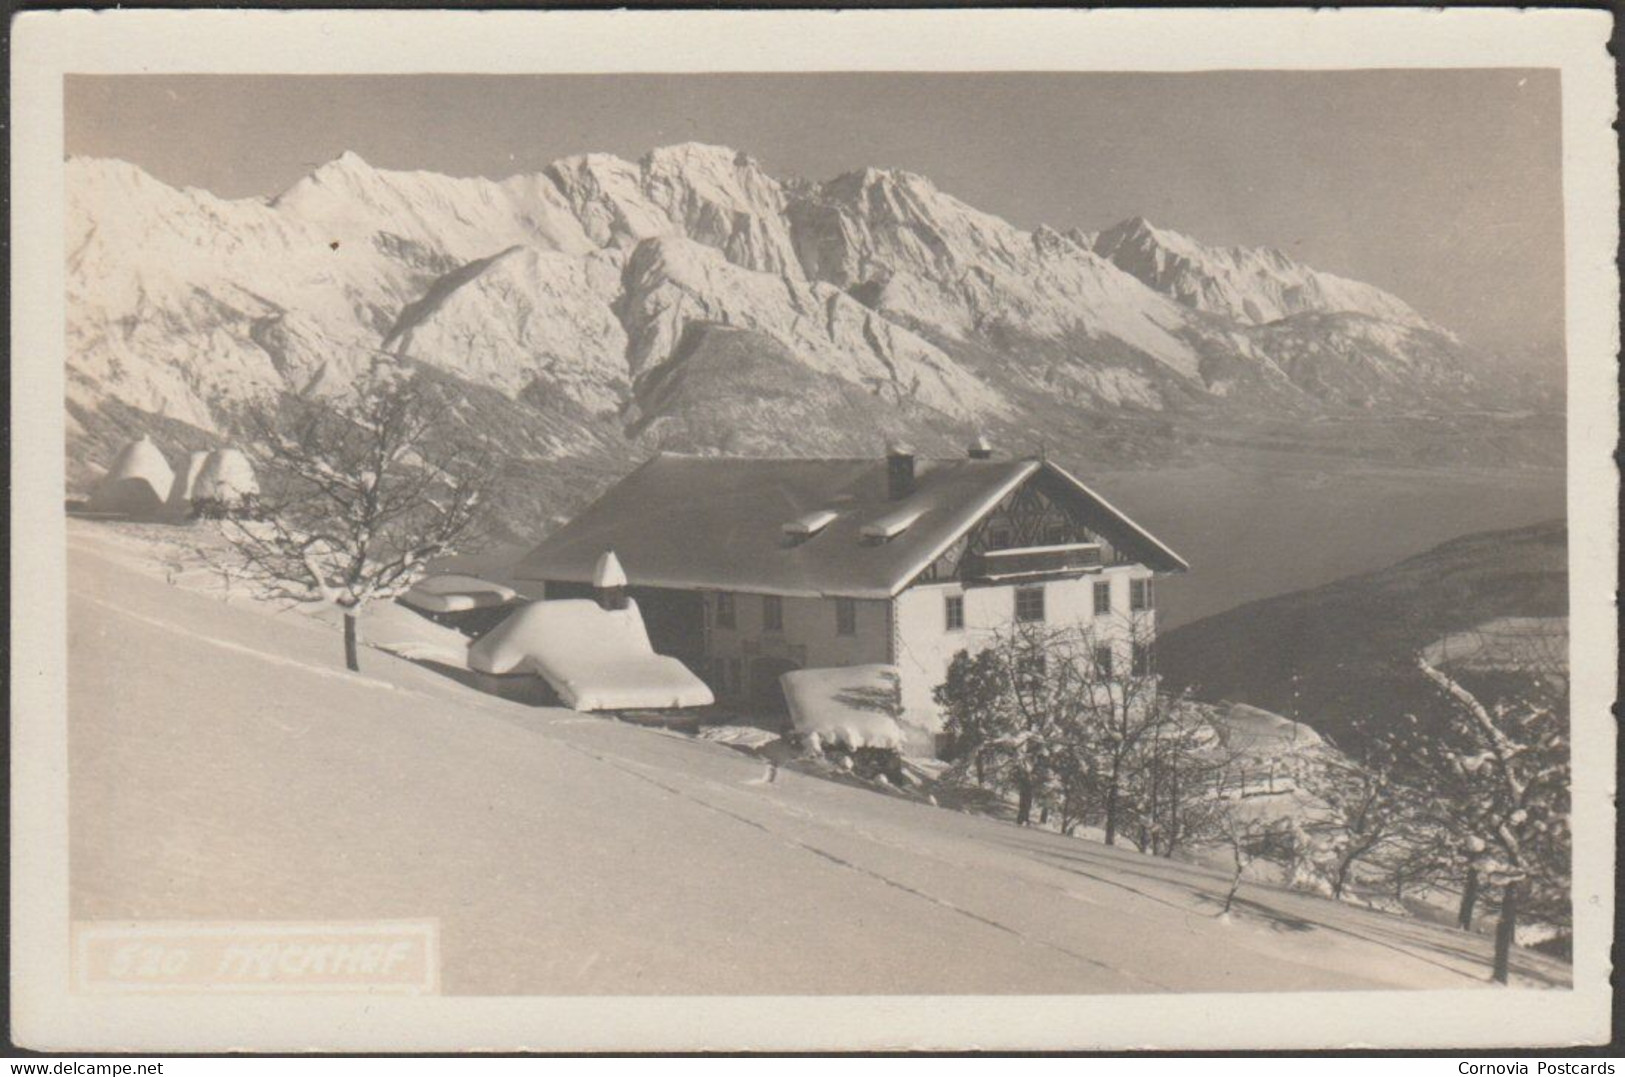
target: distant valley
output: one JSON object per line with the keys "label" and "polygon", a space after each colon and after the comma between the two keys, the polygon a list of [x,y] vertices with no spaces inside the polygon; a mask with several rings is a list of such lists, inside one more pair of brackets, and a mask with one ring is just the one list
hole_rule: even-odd
{"label": "distant valley", "polygon": [[[1439,693],[1416,672],[1416,657],[1442,641],[1466,638],[1488,626],[1519,620],[1558,625],[1568,617],[1567,524],[1555,522],[1464,535],[1392,565],[1323,585],[1250,603],[1167,631],[1159,639],[1159,664],[1170,687],[1187,690],[1203,700],[1240,700],[1305,722],[1345,747],[1359,739],[1359,723],[1390,726],[1412,713],[1424,721],[1440,713]],[[1548,649],[1566,665],[1566,635]]]}

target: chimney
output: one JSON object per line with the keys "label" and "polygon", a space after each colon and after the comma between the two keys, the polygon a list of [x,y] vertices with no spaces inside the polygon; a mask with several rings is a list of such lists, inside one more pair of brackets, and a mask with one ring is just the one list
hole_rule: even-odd
{"label": "chimney", "polygon": [[613,550],[606,550],[596,564],[593,579],[596,600],[602,609],[610,611],[626,609],[628,604],[626,589],[627,578],[621,565]]}
{"label": "chimney", "polygon": [[987,460],[992,458],[995,450],[985,437],[979,435],[970,445],[967,450],[969,458],[975,460]]}
{"label": "chimney", "polygon": [[886,448],[887,482],[887,495],[889,500],[901,500],[911,495],[915,488],[915,456],[912,449],[900,443],[888,443]]}

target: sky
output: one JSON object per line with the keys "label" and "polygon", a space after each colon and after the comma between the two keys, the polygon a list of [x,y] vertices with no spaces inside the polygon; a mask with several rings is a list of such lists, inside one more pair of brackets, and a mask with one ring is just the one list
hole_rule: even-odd
{"label": "sky", "polygon": [[122,157],[170,184],[200,187],[226,197],[271,196],[348,149],[377,167],[503,178],[582,151],[638,157],[654,146],[696,140],[744,150],[776,175],[824,179],[868,165],[921,172],[950,194],[1019,225],[1097,230],[1136,214],[1210,244],[1276,247],[1310,265],[1382,286],[1479,347],[1516,353],[1557,353],[1563,336],[1563,266],[1559,84],[1556,71],[1499,69],[1314,72],[456,76],[69,76],[66,89],[65,145],[70,155]]}

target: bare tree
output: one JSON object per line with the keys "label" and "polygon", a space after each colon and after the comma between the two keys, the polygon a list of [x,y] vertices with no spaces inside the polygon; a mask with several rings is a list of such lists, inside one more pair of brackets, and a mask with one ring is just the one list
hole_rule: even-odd
{"label": "bare tree", "polygon": [[1507,983],[1510,953],[1521,909],[1526,906],[1562,924],[1569,920],[1570,802],[1570,768],[1567,678],[1552,670],[1525,674],[1523,688],[1488,702],[1422,655],[1417,666],[1448,700],[1450,720],[1445,740],[1424,757],[1442,824],[1454,832],[1469,857],[1468,887],[1475,890],[1486,883],[1500,886],[1500,919],[1497,926],[1494,979]]}
{"label": "bare tree", "polygon": [[358,622],[369,603],[394,598],[420,578],[430,560],[450,554],[472,539],[488,487],[490,470],[484,461],[456,449],[444,435],[445,409],[426,379],[381,362],[367,379],[340,399],[297,398],[251,416],[265,489],[256,519],[229,519],[221,525],[240,556],[245,574],[264,598],[286,602],[331,604],[343,612],[345,666],[358,670]]}
{"label": "bare tree", "polygon": [[1133,798],[1146,745],[1169,726],[1170,713],[1148,661],[1152,640],[1148,624],[1138,618],[1102,631],[1092,624],[1075,629],[1070,641],[1080,674],[1078,708],[1081,722],[1090,730],[1089,746],[1096,758],[1092,769],[1100,776],[1105,843],[1113,846],[1126,818],[1134,812]]}
{"label": "bare tree", "polygon": [[1181,848],[1211,840],[1218,829],[1218,816],[1223,807],[1218,795],[1222,777],[1233,764],[1234,753],[1202,709],[1186,698],[1157,696],[1155,721],[1133,765],[1134,794],[1130,799],[1136,846],[1142,851],[1170,859]]}
{"label": "bare tree", "polygon": [[[1159,765],[1169,763],[1168,753],[1184,743],[1169,702],[1160,696],[1149,661],[1150,630],[1138,621],[1122,626],[1016,624],[992,635],[982,651],[957,655],[935,697],[944,710],[961,766],[1017,794],[1017,822],[1028,823],[1035,805],[1045,815],[1058,808],[1063,831],[1070,833],[1089,813],[1104,820],[1106,842],[1113,845],[1127,820],[1154,817],[1158,807],[1141,803],[1146,795],[1140,773],[1147,761],[1146,746],[1161,735]],[[1172,779],[1172,785],[1156,787],[1159,808],[1181,780],[1165,765],[1157,773]]]}
{"label": "bare tree", "polygon": [[988,646],[974,655],[960,651],[951,662],[945,682],[934,690],[959,754],[958,766],[974,768],[980,779],[1017,794],[1017,824],[1028,825],[1038,798],[1066,768],[1068,755],[1076,751],[1079,729],[1077,721],[1082,672],[1066,632],[1037,625],[1018,625],[993,635]]}
{"label": "bare tree", "polygon": [[1359,736],[1360,756],[1352,759],[1340,753],[1324,753],[1299,768],[1298,781],[1321,805],[1305,823],[1306,833],[1323,843],[1327,854],[1322,867],[1334,898],[1342,899],[1359,865],[1408,840],[1420,814],[1417,789],[1401,778],[1396,738],[1381,730]]}
{"label": "bare tree", "polygon": [[1216,800],[1217,809],[1212,818],[1213,834],[1231,853],[1233,868],[1228,890],[1219,915],[1225,916],[1230,913],[1248,869],[1259,859],[1289,865],[1297,855],[1295,836],[1290,820],[1258,811],[1255,806],[1247,804],[1248,796],[1239,792],[1235,797]]}

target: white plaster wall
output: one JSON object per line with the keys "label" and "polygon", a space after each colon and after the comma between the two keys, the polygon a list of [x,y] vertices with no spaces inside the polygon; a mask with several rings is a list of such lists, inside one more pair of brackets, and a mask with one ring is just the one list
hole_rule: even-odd
{"label": "white plaster wall", "polygon": [[[901,672],[903,703],[909,721],[940,730],[942,717],[932,697],[933,689],[943,681],[952,658],[960,649],[974,652],[990,644],[995,633],[1014,625],[1015,588],[1010,586],[962,588],[958,583],[919,584],[896,597],[897,663]],[[1115,644],[1114,664],[1131,662],[1132,625],[1139,623],[1142,632],[1154,632],[1154,610],[1130,615],[1130,579],[1152,577],[1152,571],[1138,564],[1106,567],[1101,573],[1045,583],[1045,623],[1054,627],[1084,626],[1102,640],[1111,639]],[[956,594],[965,597],[965,629],[955,631],[946,630],[945,597]],[[1101,579],[1110,583],[1113,607],[1108,615],[1098,618],[1094,615],[1093,584]]]}
{"label": "white plaster wall", "polygon": [[763,595],[740,593],[734,594],[736,617],[734,629],[722,627],[716,623],[716,595],[706,594],[707,657],[720,658],[745,657],[744,641],[756,641],[758,655],[786,656],[795,648],[805,648],[804,668],[820,668],[888,662],[888,602],[881,600],[853,600],[855,615],[855,634],[848,636],[838,635],[835,598],[782,597],[783,623],[782,631],[767,631],[763,621]]}

